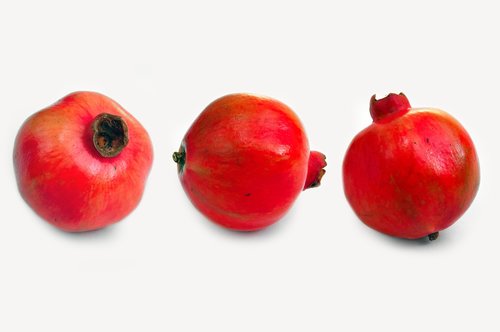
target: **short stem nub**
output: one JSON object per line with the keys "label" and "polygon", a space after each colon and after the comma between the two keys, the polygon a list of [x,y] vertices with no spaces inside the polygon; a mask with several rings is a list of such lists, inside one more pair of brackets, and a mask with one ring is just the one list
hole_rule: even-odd
{"label": "short stem nub", "polygon": [[183,163],[185,158],[185,154],[182,152],[174,152],[172,157],[173,157],[174,162],[178,163]]}
{"label": "short stem nub", "polygon": [[436,233],[432,233],[428,235],[428,239],[431,241],[432,241],[436,240],[439,236],[439,232],[434,232]]}
{"label": "short stem nub", "polygon": [[182,174],[184,169],[184,167],[186,160],[186,152],[183,145],[182,144],[178,152],[174,152],[172,156],[175,163],[177,163],[178,169],[179,174]]}
{"label": "short stem nub", "polygon": [[119,116],[106,113],[101,113],[96,117],[92,123],[93,141],[94,146],[100,155],[104,157],[116,157],[125,147],[129,143],[128,128],[124,120]]}

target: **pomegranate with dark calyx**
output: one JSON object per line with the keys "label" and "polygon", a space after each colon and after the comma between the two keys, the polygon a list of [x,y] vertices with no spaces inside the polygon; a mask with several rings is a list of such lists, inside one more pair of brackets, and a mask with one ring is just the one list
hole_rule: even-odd
{"label": "pomegranate with dark calyx", "polygon": [[20,129],[16,139],[14,150],[14,166],[20,193],[29,205],[43,218],[55,226],[66,231],[77,232],[95,230],[119,221],[131,212],[140,201],[153,160],[152,144],[146,131],[136,119],[110,98],[94,92],[75,92],[65,97],[49,107],[34,114],[26,120]]}
{"label": "pomegranate with dark calyx", "polygon": [[254,231],[267,227],[281,218],[289,209],[302,190],[319,185],[326,165],[325,156],[319,152],[309,151],[308,141],[303,127],[299,119],[291,109],[279,101],[265,97],[247,94],[233,94],[222,97],[213,102],[199,115],[186,134],[178,151],[172,156],[178,165],[178,172],[183,188],[194,205],[206,216],[213,221],[229,229],[244,231]]}
{"label": "pomegranate with dark calyx", "polygon": [[373,96],[370,103],[370,112],[374,122],[354,138],[347,151],[343,165],[343,178],[345,195],[356,214],[367,225],[383,233],[400,238],[416,239],[428,236],[431,241],[438,237],[438,232],[452,225],[470,206],[478,190],[480,178],[478,158],[471,138],[457,120],[441,110],[429,108],[411,108],[407,98],[402,94],[390,94],[385,98],[378,100]]}

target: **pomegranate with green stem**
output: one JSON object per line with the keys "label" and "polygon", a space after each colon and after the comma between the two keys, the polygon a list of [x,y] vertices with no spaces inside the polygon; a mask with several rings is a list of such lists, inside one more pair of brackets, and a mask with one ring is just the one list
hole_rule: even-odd
{"label": "pomegranate with green stem", "polygon": [[179,151],[174,153],[173,157],[178,166],[179,178],[186,193],[194,205],[207,217],[218,224],[230,229],[244,231],[254,231],[267,227],[281,218],[290,208],[302,190],[319,185],[326,165],[325,156],[318,152],[310,151],[308,141],[303,127],[297,115],[286,105],[272,98],[242,93],[225,96],[214,101],[199,115],[186,134],[181,144]]}

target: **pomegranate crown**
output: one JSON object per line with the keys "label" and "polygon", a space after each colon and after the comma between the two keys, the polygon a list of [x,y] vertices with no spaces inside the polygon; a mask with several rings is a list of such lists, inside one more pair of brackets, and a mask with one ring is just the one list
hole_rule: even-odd
{"label": "pomegranate crown", "polygon": [[408,111],[411,107],[411,106],[406,96],[402,93],[397,94],[391,93],[385,97],[381,99],[377,100],[375,95],[372,96],[370,102],[370,113],[372,118],[374,122],[378,122],[384,119],[388,120],[398,116],[402,115]]}

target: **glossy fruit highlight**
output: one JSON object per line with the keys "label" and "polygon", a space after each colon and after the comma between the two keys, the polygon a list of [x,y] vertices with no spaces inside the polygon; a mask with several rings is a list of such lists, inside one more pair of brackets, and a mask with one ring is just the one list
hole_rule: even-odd
{"label": "glossy fruit highlight", "polygon": [[65,97],[54,104],[34,114],[26,120],[18,132],[14,149],[14,166],[20,193],[33,210],[50,223],[63,230],[73,232],[89,231],[101,228],[121,220],[135,208],[141,199],[153,159],[152,144],[146,131],[136,119],[113,100],[101,94],[93,92],[75,92]]}
{"label": "glossy fruit highlight", "polygon": [[291,109],[279,101],[265,97],[247,94],[233,94],[222,97],[213,102],[199,115],[186,134],[178,152],[173,153],[174,160],[178,165],[178,174],[183,187],[193,204],[208,218],[227,228],[243,231],[253,231],[267,227],[282,217],[289,209],[302,190],[319,185],[326,165],[325,156],[318,152],[310,152],[307,138],[300,120]]}
{"label": "glossy fruit highlight", "polygon": [[452,225],[470,206],[477,192],[480,180],[478,159],[472,140],[460,123],[448,114],[440,110],[431,108],[411,108],[407,98],[402,94],[390,94],[385,98],[378,100],[373,96],[369,107],[374,122],[354,138],[347,151],[343,165],[343,178],[345,195],[356,214],[367,225],[381,232],[392,236],[410,239],[415,239],[428,236],[430,240],[436,239],[440,231]]}

